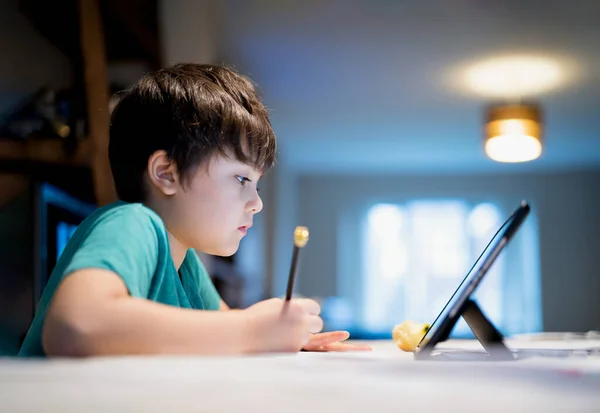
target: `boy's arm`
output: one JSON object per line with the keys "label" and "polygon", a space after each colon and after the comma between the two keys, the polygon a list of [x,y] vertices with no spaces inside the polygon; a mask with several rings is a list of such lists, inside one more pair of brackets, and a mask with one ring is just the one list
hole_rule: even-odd
{"label": "boy's arm", "polygon": [[219,311],[226,311],[230,310],[229,306],[221,299],[220,302]]}
{"label": "boy's arm", "polygon": [[115,273],[107,270],[93,269],[81,269],[67,276],[58,287],[47,314],[42,332],[42,343],[45,353],[49,356],[77,357],[102,355],[147,354],[232,354],[279,351],[297,351],[309,341],[309,334],[322,330],[323,322],[319,316],[320,306],[312,300],[293,300],[286,304],[280,299],[267,300],[240,311],[208,311],[183,309],[129,296],[123,280]]}
{"label": "boy's arm", "polygon": [[248,317],[241,311],[220,312],[183,309],[131,297],[121,277],[110,271],[98,269],[81,269],[66,277],[58,288],[47,313],[42,334],[43,347],[48,356],[75,356],[137,354],[236,354],[254,351]]}

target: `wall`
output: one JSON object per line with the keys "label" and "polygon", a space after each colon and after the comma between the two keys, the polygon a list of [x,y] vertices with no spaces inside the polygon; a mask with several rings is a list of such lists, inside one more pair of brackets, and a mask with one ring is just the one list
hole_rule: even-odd
{"label": "wall", "polygon": [[44,38],[38,34],[27,19],[19,13],[17,6],[17,0],[0,1],[0,50],[2,50],[2,59],[0,59],[0,119],[4,116],[5,112],[42,86],[64,87],[69,85],[71,81],[71,67],[67,58],[56,48]]}
{"label": "wall", "polygon": [[220,3],[213,0],[159,0],[159,19],[161,35],[163,62],[165,66],[181,63],[216,63],[220,57],[220,30],[224,30],[220,20],[222,11]]}
{"label": "wall", "polygon": [[[340,274],[342,264],[356,259],[356,255],[342,256],[338,247],[344,240],[339,237],[339,225],[357,218],[357,212],[373,202],[394,202],[417,197],[444,197],[462,195],[471,198],[482,198],[497,201],[510,210],[523,198],[529,200],[537,216],[540,242],[539,246],[542,289],[542,310],[543,328],[547,331],[585,331],[600,328],[600,215],[597,210],[600,203],[600,171],[581,171],[575,172],[516,175],[437,176],[303,176],[299,178],[298,196],[299,202],[298,221],[309,227],[311,234],[310,242],[303,252],[301,268],[298,277],[298,292],[312,296],[326,296],[339,294],[342,287],[336,278],[353,274]],[[286,277],[280,270],[276,277]],[[358,235],[349,233],[344,238]]]}

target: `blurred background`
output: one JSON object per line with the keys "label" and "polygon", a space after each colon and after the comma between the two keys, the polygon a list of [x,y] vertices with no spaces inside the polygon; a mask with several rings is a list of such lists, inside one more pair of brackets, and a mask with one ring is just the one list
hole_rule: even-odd
{"label": "blurred background", "polygon": [[[530,202],[533,210],[518,234],[501,256],[477,293],[480,306],[499,329],[507,335],[546,331],[587,331],[600,329],[600,49],[600,2],[585,0],[425,0],[417,1],[297,0],[0,0],[0,213],[0,354],[16,353],[49,274],[74,229],[95,207],[115,200],[106,153],[111,96],[132,84],[145,72],[180,62],[225,64],[254,79],[269,109],[279,144],[278,163],[259,184],[265,206],[238,252],[227,260],[201,255],[224,299],[233,307],[245,307],[261,299],[284,294],[291,259],[293,229],[300,224],[310,228],[310,241],[302,251],[295,292],[320,299],[327,328],[348,328],[355,338],[389,338],[394,325],[408,319],[431,323],[496,231],[524,198]],[[463,322],[453,331],[456,337],[470,336]]]}

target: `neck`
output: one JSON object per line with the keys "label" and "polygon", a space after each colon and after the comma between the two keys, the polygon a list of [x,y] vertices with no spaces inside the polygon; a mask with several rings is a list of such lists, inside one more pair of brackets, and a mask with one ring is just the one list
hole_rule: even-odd
{"label": "neck", "polygon": [[146,200],[144,203],[145,206],[151,209],[159,215],[162,219],[167,229],[168,238],[169,242],[171,258],[177,271],[179,270],[185,258],[188,248],[176,237],[170,232],[168,222],[168,217],[165,217],[161,212],[160,203],[153,202],[150,200]]}
{"label": "neck", "polygon": [[187,252],[187,248],[172,234],[167,229],[171,255],[174,265],[178,272],[185,258]]}

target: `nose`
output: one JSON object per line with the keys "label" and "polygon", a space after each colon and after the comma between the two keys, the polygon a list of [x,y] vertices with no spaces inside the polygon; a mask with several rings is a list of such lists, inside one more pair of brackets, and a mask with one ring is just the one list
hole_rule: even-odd
{"label": "nose", "polygon": [[255,194],[253,198],[248,203],[246,208],[246,212],[249,212],[255,214],[259,213],[263,208],[263,203],[261,198],[257,191]]}

